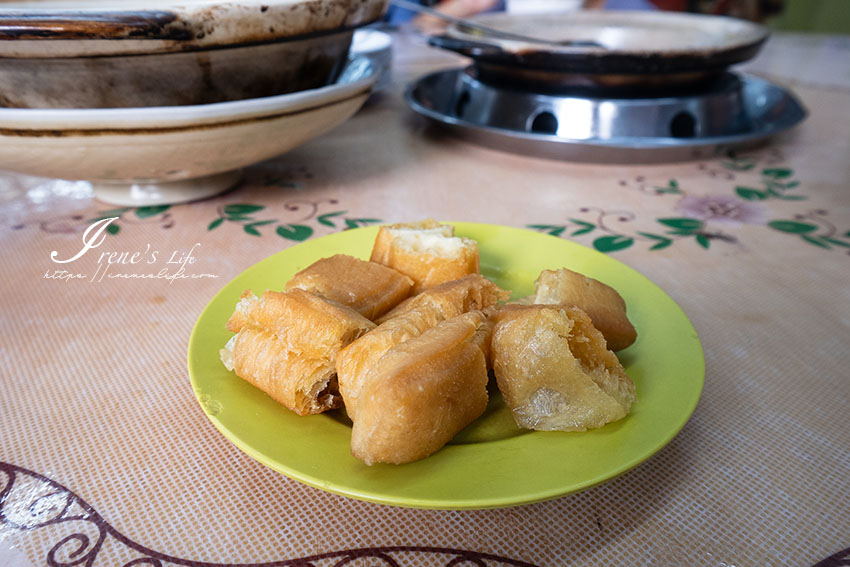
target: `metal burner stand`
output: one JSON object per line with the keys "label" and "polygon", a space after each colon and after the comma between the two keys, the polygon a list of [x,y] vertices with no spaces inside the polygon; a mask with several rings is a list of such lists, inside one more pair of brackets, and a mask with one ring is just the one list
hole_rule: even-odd
{"label": "metal burner stand", "polygon": [[794,96],[785,89],[757,77],[727,73],[702,92],[666,96],[581,95],[565,93],[544,94],[506,85],[489,84],[477,79],[475,67],[434,72],[409,85],[405,97],[413,110],[450,128],[467,139],[502,150],[549,158],[591,162],[634,163],[677,161],[703,158],[757,145],[801,122],[808,114]]}

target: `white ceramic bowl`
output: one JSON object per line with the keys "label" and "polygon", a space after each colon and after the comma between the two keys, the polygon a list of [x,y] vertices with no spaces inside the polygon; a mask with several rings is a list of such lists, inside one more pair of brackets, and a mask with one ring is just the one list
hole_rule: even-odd
{"label": "white ceramic bowl", "polygon": [[376,68],[367,57],[354,56],[335,84],[306,91],[256,99],[192,106],[107,109],[20,109],[0,108],[0,169],[37,176],[90,181],[99,200],[122,206],[140,206],[191,201],[217,194],[233,186],[239,180],[239,169],[283,153],[337,126],[356,112],[369,96],[376,79]]}
{"label": "white ceramic bowl", "polygon": [[337,78],[345,63],[354,30],[380,18],[388,0],[123,0],[110,3],[74,0],[34,0],[26,1],[0,2],[0,106],[26,108],[97,108],[202,104],[275,95],[327,85]]}

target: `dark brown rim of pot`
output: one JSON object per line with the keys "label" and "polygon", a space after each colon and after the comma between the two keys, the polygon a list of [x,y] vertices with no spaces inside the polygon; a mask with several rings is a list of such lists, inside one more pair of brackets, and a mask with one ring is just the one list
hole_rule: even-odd
{"label": "dark brown rim of pot", "polygon": [[139,39],[172,40],[183,41],[196,39],[195,35],[174,13],[166,11],[135,11],[131,12],[104,12],[96,14],[80,12],[72,12],[54,15],[46,14],[12,14],[0,12],[0,40],[45,39],[102,39],[106,40]]}
{"label": "dark brown rim of pot", "polygon": [[556,51],[529,47],[520,51],[508,51],[493,43],[462,39],[446,35],[436,35],[429,39],[429,44],[462,54],[478,62],[510,68],[521,68],[562,73],[599,75],[604,74],[638,75],[651,74],[668,74],[698,71],[718,71],[730,66],[750,59],[756,55],[769,36],[763,37],[756,41],[724,49],[687,52],[683,53],[608,51],[604,50]]}
{"label": "dark brown rim of pot", "polygon": [[[141,11],[105,12],[97,14],[80,12],[51,15],[28,15],[4,13],[0,10],[0,41],[35,40],[102,40],[111,41],[134,40],[155,40],[169,42],[169,49],[157,49],[155,52],[192,51],[228,48],[303,40],[338,33],[351,31],[370,24],[377,20],[380,16],[348,26],[339,26],[298,34],[276,37],[242,37],[239,41],[225,42],[218,44],[198,44],[205,32],[194,30],[173,12],[165,11]],[[137,52],[114,53],[114,55],[133,55]]]}

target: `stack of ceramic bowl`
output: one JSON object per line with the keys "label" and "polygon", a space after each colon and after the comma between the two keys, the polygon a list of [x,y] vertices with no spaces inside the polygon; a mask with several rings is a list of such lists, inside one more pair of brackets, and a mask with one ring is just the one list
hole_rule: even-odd
{"label": "stack of ceramic bowl", "polygon": [[349,55],[354,30],[380,19],[386,7],[386,0],[128,0],[111,4],[65,0],[0,3],[0,169],[37,176],[90,181],[99,200],[126,206],[150,205],[194,200],[218,193],[236,184],[240,168],[281,154],[345,121],[363,105],[377,78],[377,70],[368,58]]}

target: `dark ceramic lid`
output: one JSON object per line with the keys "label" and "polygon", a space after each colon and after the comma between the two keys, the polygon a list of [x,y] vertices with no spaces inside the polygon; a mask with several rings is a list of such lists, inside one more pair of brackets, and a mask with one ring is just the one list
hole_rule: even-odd
{"label": "dark ceramic lid", "polygon": [[565,40],[599,44],[595,45],[557,45],[506,40],[485,36],[459,25],[453,25],[445,35],[433,39],[432,43],[474,58],[480,62],[570,73],[670,73],[721,68],[746,60],[755,55],[770,33],[765,27],[751,22],[727,17],[658,11],[639,12],[595,11],[577,11],[558,14],[490,14],[478,17],[473,20],[494,28],[556,42]]}

